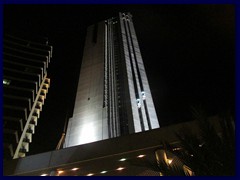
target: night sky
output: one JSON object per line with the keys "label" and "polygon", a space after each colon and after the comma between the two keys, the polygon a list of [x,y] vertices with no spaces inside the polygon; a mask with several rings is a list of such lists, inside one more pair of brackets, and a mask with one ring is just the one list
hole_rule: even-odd
{"label": "night sky", "polygon": [[229,110],[234,111],[235,91],[235,10],[234,5],[4,5],[4,33],[25,37],[48,37],[50,43],[53,47],[53,57],[47,74],[51,79],[51,86],[47,95],[46,103],[43,108],[36,131],[33,137],[33,142],[30,146],[30,154],[39,153],[54,150],[61,136],[66,118],[71,116],[80,69],[86,31],[87,26],[118,15],[118,12],[131,12],[143,59],[159,121],[162,127],[181,122],[193,120],[190,106],[202,106],[210,116]]}

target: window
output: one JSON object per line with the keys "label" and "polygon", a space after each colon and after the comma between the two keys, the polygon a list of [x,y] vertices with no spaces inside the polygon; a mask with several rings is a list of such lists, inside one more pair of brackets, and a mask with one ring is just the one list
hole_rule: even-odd
{"label": "window", "polygon": [[137,105],[139,109],[141,106],[140,99],[137,99]]}
{"label": "window", "polygon": [[11,80],[5,79],[3,79],[3,84],[5,85],[9,85],[11,82]]}
{"label": "window", "polygon": [[143,90],[141,93],[143,101],[144,99],[145,101],[146,97],[145,92]]}

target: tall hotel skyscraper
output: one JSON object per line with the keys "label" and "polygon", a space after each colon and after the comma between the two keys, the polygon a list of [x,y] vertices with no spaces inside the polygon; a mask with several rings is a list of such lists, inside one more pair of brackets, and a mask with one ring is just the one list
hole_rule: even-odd
{"label": "tall hotel skyscraper", "polygon": [[95,24],[88,27],[83,56],[74,109],[72,118],[69,119],[64,147],[69,147],[116,137],[123,135],[146,131],[160,127],[154,106],[146,74],[132,20],[132,15],[129,13],[119,13],[119,17],[112,18]]}

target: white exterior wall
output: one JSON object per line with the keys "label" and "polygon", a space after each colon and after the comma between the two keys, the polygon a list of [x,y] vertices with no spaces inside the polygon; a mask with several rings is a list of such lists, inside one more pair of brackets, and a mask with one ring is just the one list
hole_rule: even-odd
{"label": "white exterior wall", "polygon": [[94,26],[90,26],[88,29],[85,45],[78,86],[73,115],[69,120],[65,142],[65,147],[69,147],[101,140],[108,138],[108,135],[106,113],[105,109],[103,107],[103,91],[104,51],[104,23],[99,23],[98,28],[97,43],[94,43],[92,40]]}

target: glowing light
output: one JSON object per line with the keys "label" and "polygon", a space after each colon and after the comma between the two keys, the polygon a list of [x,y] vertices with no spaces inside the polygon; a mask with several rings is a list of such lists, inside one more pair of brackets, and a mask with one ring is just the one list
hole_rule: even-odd
{"label": "glowing light", "polygon": [[47,176],[49,174],[42,174],[39,176]]}
{"label": "glowing light", "polygon": [[172,163],[172,159],[167,159],[168,164],[171,164]]}
{"label": "glowing light", "polygon": [[205,144],[203,143],[204,144],[199,144],[199,147],[201,147]]}
{"label": "glowing light", "polygon": [[137,101],[137,107],[140,108],[141,106],[140,99],[135,100]]}
{"label": "glowing light", "polygon": [[91,120],[95,118],[98,119],[94,116],[96,115],[91,115],[90,117],[86,118],[90,123],[84,123],[79,130],[80,134],[80,136],[78,138],[78,144],[83,144],[96,141],[97,139],[97,132],[96,127],[93,122],[90,121],[93,121]]}
{"label": "glowing light", "polygon": [[3,84],[8,85],[9,85],[11,81],[7,79],[3,79]]}
{"label": "glowing light", "polygon": [[70,170],[75,171],[79,169],[80,168],[74,168]]}
{"label": "glowing light", "polygon": [[145,100],[146,98],[145,92],[143,91],[141,92],[142,96],[142,99]]}
{"label": "glowing light", "polygon": [[120,171],[124,169],[124,167],[120,167],[116,169],[116,170]]}
{"label": "glowing light", "polygon": [[65,171],[59,170],[58,173],[59,174],[63,173]]}
{"label": "glowing light", "polygon": [[108,172],[107,171],[102,171],[99,173],[103,174]]}
{"label": "glowing light", "polygon": [[118,161],[126,161],[126,158],[123,158]]}
{"label": "glowing light", "polygon": [[92,173],[90,173],[85,176],[93,176],[95,174]]}
{"label": "glowing light", "polygon": [[147,155],[141,155],[137,156],[137,158],[142,158],[146,156]]}

